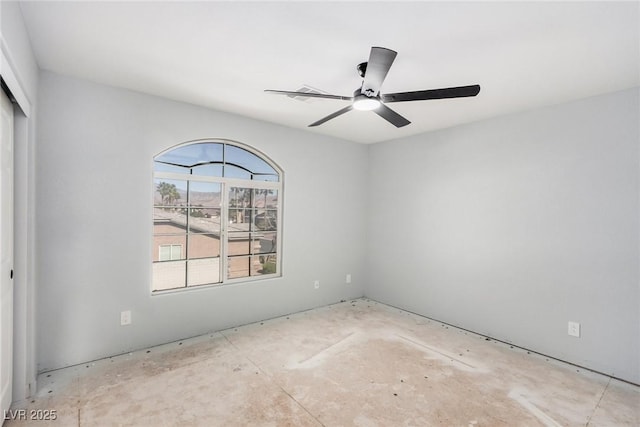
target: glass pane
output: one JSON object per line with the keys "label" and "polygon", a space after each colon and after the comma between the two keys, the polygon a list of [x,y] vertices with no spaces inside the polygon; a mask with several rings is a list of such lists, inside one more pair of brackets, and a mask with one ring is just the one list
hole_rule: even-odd
{"label": "glass pane", "polygon": [[228,178],[233,178],[251,180],[251,174],[250,172],[235,166],[227,164],[225,164],[224,169],[224,176]]}
{"label": "glass pane", "polygon": [[178,260],[183,259],[183,254],[182,256],[183,250],[183,246],[181,245],[171,245],[170,248],[170,259],[173,260]]}
{"label": "glass pane", "polygon": [[185,287],[186,261],[172,261],[170,262],[154,262],[152,270],[152,290],[155,291]]}
{"label": "glass pane", "polygon": [[205,285],[206,284],[220,283],[220,258],[204,258],[206,259],[189,260],[187,263],[188,273],[187,286]]}
{"label": "glass pane", "polygon": [[233,233],[229,232],[228,243],[227,249],[230,256],[237,255],[250,255],[250,234],[245,232],[239,233]]}
{"label": "glass pane", "polygon": [[217,163],[215,164],[205,164],[192,168],[192,175],[199,176],[206,176],[223,177],[223,168],[221,163]]}
{"label": "glass pane", "polygon": [[254,174],[253,176],[253,180],[256,181],[274,182],[278,182],[280,178],[276,175],[266,174]]}
{"label": "glass pane", "polygon": [[174,245],[182,248],[186,248],[186,237],[185,233],[180,235],[153,235],[153,261],[166,261],[180,259],[185,259],[185,254],[184,249],[181,249],[179,259],[172,256],[178,253],[178,249],[171,249]]}
{"label": "glass pane", "polygon": [[164,261],[171,260],[171,245],[161,245],[159,248],[159,261]]}
{"label": "glass pane", "polygon": [[277,230],[277,210],[271,210],[257,209],[254,218],[254,229],[256,230],[273,231]]}
{"label": "glass pane", "polygon": [[276,265],[277,259],[275,254],[267,255],[253,256],[251,260],[251,275],[253,276],[269,274],[276,274]]}
{"label": "glass pane", "polygon": [[201,163],[216,162],[222,162],[223,160],[222,153],[223,145],[219,143],[195,143],[176,148],[156,157],[154,160],[160,162],[188,167],[193,167]]}
{"label": "glass pane", "polygon": [[220,216],[221,208],[193,207],[189,211],[190,216],[192,220],[201,218],[206,219],[215,219],[218,224],[220,220]]}
{"label": "glass pane", "polygon": [[220,255],[220,244],[219,235],[207,234],[189,234],[187,255],[189,259],[202,258],[215,257]]}
{"label": "glass pane", "polygon": [[200,206],[205,207],[220,207],[221,184],[217,183],[202,182],[196,181],[190,181],[189,188],[189,205],[192,207]]}
{"label": "glass pane", "polygon": [[243,209],[229,209],[229,224],[228,228],[230,232],[237,231],[250,231],[250,226],[251,216],[252,210],[247,208]]}
{"label": "glass pane", "polygon": [[183,259],[182,252],[183,254],[183,245],[179,244],[174,245],[168,244],[170,245],[160,245],[158,253],[159,254],[158,261],[165,261],[178,260]]}
{"label": "glass pane", "polygon": [[189,168],[181,166],[172,165],[159,162],[155,161],[157,162],[154,162],[154,171],[157,172],[167,172],[187,174],[189,173]]}
{"label": "glass pane", "polygon": [[249,188],[231,187],[229,191],[229,207],[236,208],[250,207],[253,194],[251,189]]}
{"label": "glass pane", "polygon": [[185,233],[186,229],[186,215],[183,213],[184,209],[179,208],[157,207],[154,210],[154,234],[174,234]]}
{"label": "glass pane", "polygon": [[277,194],[277,190],[273,189],[253,189],[253,198],[252,202],[254,207],[261,208],[277,208],[278,199]]}
{"label": "glass pane", "polygon": [[187,181],[156,178],[154,181],[154,204],[157,206],[175,206],[186,205]]}
{"label": "glass pane", "polygon": [[253,173],[262,173],[266,174],[277,175],[276,171],[266,162],[256,155],[244,149],[226,144],[225,149],[225,163],[239,166],[243,168],[247,169]]}
{"label": "glass pane", "polygon": [[230,279],[244,277],[249,277],[249,269],[250,257],[228,257],[228,278]]}
{"label": "glass pane", "polygon": [[189,210],[190,217],[189,220],[189,232],[194,233],[219,233],[220,227],[220,209],[215,209],[195,208]]}
{"label": "glass pane", "polygon": [[253,233],[252,240],[252,254],[263,254],[265,253],[276,252],[277,245],[276,236],[277,236],[275,232],[271,232],[267,233]]}

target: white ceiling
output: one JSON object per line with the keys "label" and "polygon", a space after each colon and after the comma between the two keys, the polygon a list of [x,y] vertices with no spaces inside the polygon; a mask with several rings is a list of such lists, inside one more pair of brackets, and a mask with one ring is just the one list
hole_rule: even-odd
{"label": "white ceiling", "polygon": [[[242,115],[266,121],[364,143],[393,139],[490,117],[573,100],[640,85],[640,15],[638,2],[349,2],[94,2],[22,1],[21,7],[38,63],[42,69]],[[330,100],[298,101],[285,96],[263,93],[264,89],[297,90],[305,84],[333,94],[351,96],[361,83],[355,65],[367,60],[371,46],[387,47],[399,53],[381,89],[385,93],[477,84],[482,88],[478,97],[389,104],[413,123],[399,130],[371,112],[353,111],[313,129],[307,125],[347,105],[344,101]]]}

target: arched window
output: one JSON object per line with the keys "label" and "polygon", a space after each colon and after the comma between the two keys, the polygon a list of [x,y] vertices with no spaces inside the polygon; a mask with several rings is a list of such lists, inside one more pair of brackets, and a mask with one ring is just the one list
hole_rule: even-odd
{"label": "arched window", "polygon": [[223,140],[192,141],[172,148],[154,157],[153,241],[152,292],[177,289],[203,285],[217,285],[280,275],[280,248],[282,184],[283,173],[278,166],[264,155],[240,143]]}

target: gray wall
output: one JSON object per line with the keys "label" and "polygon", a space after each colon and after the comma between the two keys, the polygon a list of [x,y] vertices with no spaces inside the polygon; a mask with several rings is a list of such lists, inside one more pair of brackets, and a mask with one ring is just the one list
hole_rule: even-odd
{"label": "gray wall", "polygon": [[[639,90],[635,89],[374,145],[370,151],[369,279],[364,292],[368,297],[640,384],[639,199]],[[581,322],[582,338],[574,338],[567,335],[567,321]]]}
{"label": "gray wall", "polygon": [[[40,74],[37,161],[37,194],[38,280],[37,321],[38,365],[40,371],[71,365],[131,350],[327,304],[364,295],[365,225],[367,160],[367,146],[360,145],[136,93],[44,72]],[[269,155],[284,171],[283,278],[156,296],[150,296],[151,244],[152,159],[155,154],[180,142],[209,137],[226,138],[248,144]],[[120,327],[120,311],[132,309],[133,325]],[[353,283],[345,284],[345,274],[352,273]],[[315,279],[322,281],[318,291],[312,286]]]}
{"label": "gray wall", "polygon": [[37,91],[38,77],[39,71],[35,57],[31,48],[29,36],[26,29],[18,1],[2,1],[0,4],[0,36],[5,43],[1,48],[8,61],[10,66],[18,81],[25,96],[31,104],[35,103]]}
{"label": "gray wall", "polygon": [[[639,204],[639,91],[635,89],[375,145],[365,146],[44,72],[40,75],[37,160],[38,364],[40,371],[69,365],[198,334],[365,295],[375,299],[637,383],[640,379]],[[249,144],[266,153],[285,170],[283,278],[159,296],[150,296],[152,155],[176,143],[204,137],[222,137]],[[121,328],[118,314],[127,308],[133,311],[133,325]],[[567,320],[582,324],[582,338],[567,336]],[[344,284],[345,273],[353,274],[353,284]],[[319,291],[312,288],[315,278],[322,282]]]}

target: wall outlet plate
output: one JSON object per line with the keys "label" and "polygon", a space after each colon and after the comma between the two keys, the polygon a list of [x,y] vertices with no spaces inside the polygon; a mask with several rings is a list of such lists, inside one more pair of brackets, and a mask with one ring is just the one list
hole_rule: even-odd
{"label": "wall outlet plate", "polygon": [[347,284],[350,284],[352,279],[351,276],[351,274],[347,274],[346,277],[345,281],[346,281]]}
{"label": "wall outlet plate", "polygon": [[576,322],[569,321],[568,324],[568,335],[576,337],[580,337],[580,323]]}
{"label": "wall outlet plate", "polygon": [[131,312],[130,310],[126,310],[121,312],[121,326],[123,326],[130,325],[132,321]]}
{"label": "wall outlet plate", "polygon": [[320,287],[320,282],[319,280],[315,280],[314,283],[314,288],[317,289]]}

